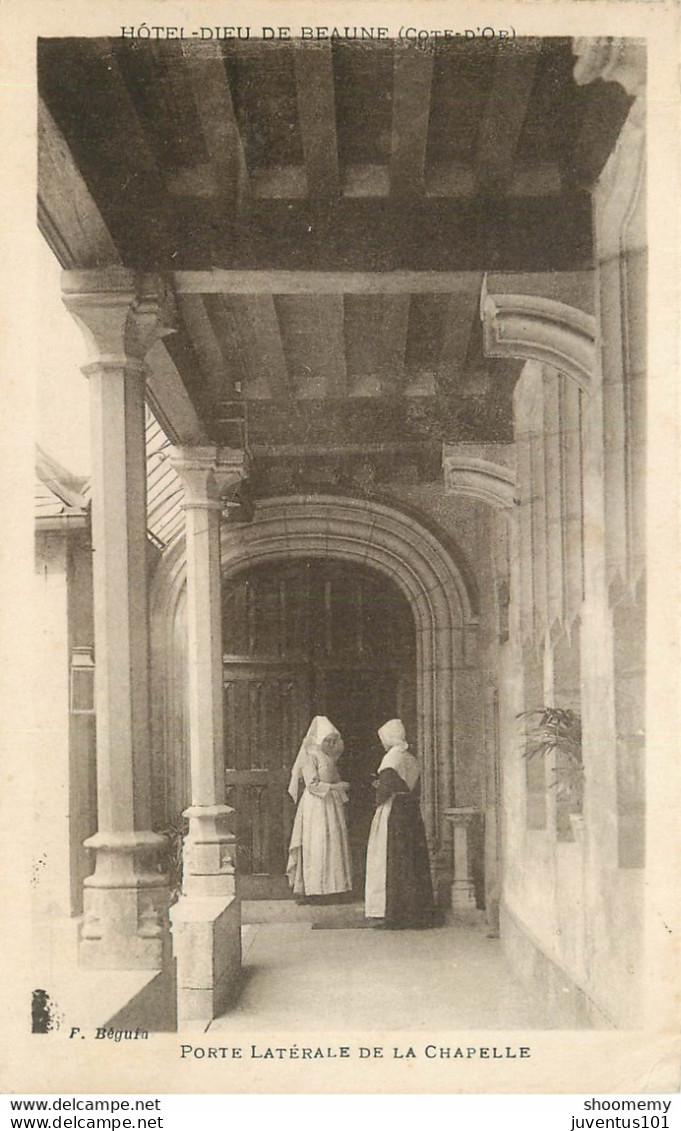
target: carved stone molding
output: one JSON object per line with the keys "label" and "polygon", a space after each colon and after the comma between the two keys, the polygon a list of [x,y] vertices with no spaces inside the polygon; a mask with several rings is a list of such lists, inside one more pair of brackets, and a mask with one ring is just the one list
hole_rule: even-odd
{"label": "carved stone molding", "polygon": [[[455,494],[475,498],[497,509],[507,509],[514,506],[516,494],[516,480],[514,468],[498,462],[471,454],[464,445],[444,444],[443,449],[443,467],[446,494]],[[508,452],[509,460],[514,463],[515,445],[502,445]]]}
{"label": "carved stone molding", "polygon": [[[403,590],[412,608],[417,636],[417,693],[419,728],[417,742],[424,765],[424,815],[431,850],[436,850],[441,840],[442,808],[453,801],[456,756],[454,723],[459,670],[475,666],[474,644],[477,632],[477,594],[470,592],[465,577],[446,547],[426,528],[404,513],[372,500],[323,496],[295,496],[260,500],[253,523],[222,527],[222,571],[225,578],[249,565],[305,557],[329,557],[358,563],[384,574]],[[165,662],[171,670],[175,615],[184,588],[186,569],[182,538],[164,555],[157,571],[152,596],[152,622],[156,653],[166,657]],[[159,690],[159,698],[171,693]]]}
{"label": "carved stone molding", "polygon": [[208,445],[175,447],[171,450],[170,464],[181,478],[185,491],[185,507],[222,510],[224,506],[224,496],[229,489],[249,474],[249,458],[243,450]]}
{"label": "carved stone molding", "polygon": [[140,365],[157,339],[167,333],[163,316],[166,310],[166,287],[159,276],[140,274],[120,266],[111,266],[103,269],[65,271],[62,275],[62,299],[82,331],[88,355],[88,365],[96,370],[130,368],[136,364]]}
{"label": "carved stone molding", "polygon": [[480,312],[483,323],[483,346],[486,356],[535,360],[549,365],[572,379],[586,392],[590,392],[596,361],[596,323],[594,317],[575,307],[541,296],[514,294],[489,294],[486,279],[482,288]]}

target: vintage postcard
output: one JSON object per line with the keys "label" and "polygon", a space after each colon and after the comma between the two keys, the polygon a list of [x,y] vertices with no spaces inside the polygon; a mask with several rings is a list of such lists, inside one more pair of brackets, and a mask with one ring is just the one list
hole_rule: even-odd
{"label": "vintage postcard", "polygon": [[42,3],[0,8],[3,89],[3,339],[6,603],[2,658],[6,769],[4,928],[8,994],[2,1088],[11,1092],[671,1093],[679,1088],[679,337],[679,6],[662,3],[236,3]]}

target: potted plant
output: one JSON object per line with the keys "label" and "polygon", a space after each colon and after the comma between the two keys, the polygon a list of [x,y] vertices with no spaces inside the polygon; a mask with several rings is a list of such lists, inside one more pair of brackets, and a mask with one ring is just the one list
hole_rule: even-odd
{"label": "potted plant", "polygon": [[580,813],[583,794],[584,774],[582,755],[582,735],[581,716],[577,711],[553,706],[543,706],[519,714],[518,718],[533,720],[526,731],[522,756],[529,760],[535,757],[545,757],[553,752],[556,757],[555,779],[550,785],[557,789],[557,797],[574,813]]}
{"label": "potted plant", "polygon": [[182,880],[182,854],[183,842],[188,830],[188,820],[181,814],[174,819],[170,825],[160,833],[166,840],[167,847],[162,859],[162,869],[168,876],[170,899],[170,905],[174,904],[181,894]]}

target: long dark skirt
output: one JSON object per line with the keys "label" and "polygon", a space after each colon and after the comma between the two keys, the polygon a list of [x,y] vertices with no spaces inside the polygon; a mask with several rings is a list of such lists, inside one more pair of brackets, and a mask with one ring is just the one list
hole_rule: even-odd
{"label": "long dark skirt", "polygon": [[425,831],[417,797],[413,794],[399,793],[394,796],[392,807],[388,822],[385,927],[394,929],[437,926],[441,919],[435,906]]}

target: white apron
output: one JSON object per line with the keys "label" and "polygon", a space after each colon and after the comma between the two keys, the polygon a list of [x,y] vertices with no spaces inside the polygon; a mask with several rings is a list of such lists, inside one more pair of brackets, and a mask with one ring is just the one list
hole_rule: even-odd
{"label": "white apron", "polygon": [[290,844],[287,871],[290,885],[295,895],[328,895],[347,892],[352,889],[352,867],[345,816],[343,794],[330,789],[330,785],[339,781],[339,774],[334,760],[321,752],[306,755],[301,764],[301,774],[306,786],[297,808]]}
{"label": "white apron", "polygon": [[[393,795],[376,809],[372,822],[367,849],[365,888],[365,918],[384,918],[386,911],[388,823],[394,800]],[[420,768],[417,760],[403,747],[393,747],[385,755],[379,767],[379,771],[389,768],[394,769],[406,784],[410,791],[415,787],[420,775]]]}
{"label": "white apron", "polygon": [[394,799],[390,797],[387,801],[377,807],[372,822],[367,850],[365,889],[365,918],[384,918],[386,906],[388,822]]}

